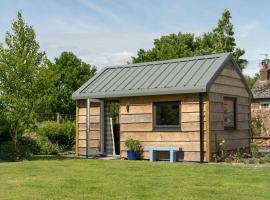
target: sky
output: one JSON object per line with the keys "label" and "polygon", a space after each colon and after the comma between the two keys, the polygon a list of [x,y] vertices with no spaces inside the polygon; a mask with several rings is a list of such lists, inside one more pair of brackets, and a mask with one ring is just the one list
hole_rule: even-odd
{"label": "sky", "polygon": [[0,42],[4,42],[5,33],[10,30],[11,24],[16,17],[16,11],[22,11],[26,22],[34,27],[41,50],[46,52],[47,56],[51,59],[57,57],[64,51],[71,51],[84,61],[88,63],[96,66],[100,69],[105,66],[110,65],[125,64],[140,48],[149,49],[153,47],[153,40],[165,34],[183,32],[192,32],[199,35],[214,28],[224,9],[228,8],[231,12],[237,46],[246,50],[244,57],[250,62],[244,72],[246,74],[252,75],[258,71],[258,66],[260,61],[266,57],[262,54],[270,54],[270,22],[269,17],[270,1],[264,0],[189,0],[72,0],[0,0]]}

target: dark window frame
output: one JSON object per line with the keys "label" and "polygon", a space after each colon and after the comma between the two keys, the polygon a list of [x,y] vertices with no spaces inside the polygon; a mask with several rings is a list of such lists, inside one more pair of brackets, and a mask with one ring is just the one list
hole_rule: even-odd
{"label": "dark window frame", "polygon": [[[226,126],[225,123],[225,118],[224,121],[224,130],[236,130],[237,128],[237,105],[236,107],[237,103],[237,98],[233,97],[223,97],[223,109],[224,107],[224,100],[229,100],[233,101],[234,113],[234,126]],[[224,114],[225,116],[225,113]]]}
{"label": "dark window frame", "polygon": [[[181,101],[177,100],[173,101],[157,101],[152,103],[153,113],[152,111],[153,127],[153,131],[180,131],[181,129]],[[159,104],[166,104],[168,103],[176,103],[178,104],[179,112],[179,125],[157,125],[156,122],[156,105]]]}

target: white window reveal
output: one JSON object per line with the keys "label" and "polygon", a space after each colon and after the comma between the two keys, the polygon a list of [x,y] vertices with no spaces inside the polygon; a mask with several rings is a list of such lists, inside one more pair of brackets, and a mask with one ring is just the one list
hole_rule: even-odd
{"label": "white window reveal", "polygon": [[270,102],[261,102],[260,104],[260,108],[263,109],[269,109],[270,108],[269,103]]}

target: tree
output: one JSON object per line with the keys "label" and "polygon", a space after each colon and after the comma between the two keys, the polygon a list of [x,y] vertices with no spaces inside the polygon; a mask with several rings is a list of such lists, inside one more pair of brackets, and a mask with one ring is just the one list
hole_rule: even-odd
{"label": "tree", "polygon": [[71,99],[72,93],[80,87],[84,83],[92,77],[96,72],[96,68],[84,62],[71,52],[64,52],[57,58],[55,58],[55,62],[50,67],[54,74],[58,75],[58,78],[51,93],[51,101],[50,103],[52,112],[55,113],[59,112],[61,114],[75,115],[75,101]]}
{"label": "tree", "polygon": [[155,39],[154,42],[154,48],[150,50],[147,51],[143,49],[139,49],[137,57],[132,57],[133,63],[152,61],[156,61],[170,59],[185,57],[193,55],[196,48],[195,39],[194,34],[188,33],[180,33],[176,34],[170,34],[165,36],[161,36],[161,38],[159,39]]}
{"label": "tree", "polygon": [[205,33],[200,36],[195,37],[193,33],[182,33],[165,35],[158,39],[154,39],[154,47],[149,50],[140,49],[135,57],[132,57],[132,62],[135,63],[150,61],[155,61],[180,58],[190,56],[204,55],[208,54],[228,52],[232,52],[234,57],[242,70],[248,62],[240,57],[244,56],[245,51],[241,49],[236,47],[232,23],[230,22],[231,16],[229,10],[225,9],[222,16],[219,20],[216,28],[209,32]]}
{"label": "tree", "polygon": [[232,52],[234,57],[238,64],[241,69],[244,69],[247,63],[247,60],[239,58],[245,54],[245,50],[238,48],[236,48],[236,45],[234,36],[233,25],[230,21],[231,17],[230,11],[226,8],[222,14],[222,15],[221,19],[219,19],[217,27],[213,29],[214,37],[214,49],[218,52]]}
{"label": "tree", "polygon": [[259,78],[259,74],[257,72],[254,77],[248,76],[250,75],[245,75],[245,78],[250,89],[251,89]]}
{"label": "tree", "polygon": [[52,82],[52,74],[47,66],[48,61],[46,58],[45,53],[40,51],[38,42],[36,40],[35,30],[24,22],[21,12],[17,12],[17,20],[12,23],[12,31],[6,33],[5,42],[5,46],[0,43],[0,87],[1,95],[0,99],[2,107],[1,111],[4,119],[8,121],[9,129],[14,145],[15,151],[17,148],[17,143],[18,139],[26,129],[30,129],[34,127],[37,117],[45,102],[47,100],[48,90],[51,86]]}

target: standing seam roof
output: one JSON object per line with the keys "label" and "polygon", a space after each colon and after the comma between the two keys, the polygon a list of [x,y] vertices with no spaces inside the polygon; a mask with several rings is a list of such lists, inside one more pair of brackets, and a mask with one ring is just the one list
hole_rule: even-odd
{"label": "standing seam roof", "polygon": [[219,71],[229,59],[233,59],[230,53],[225,53],[221,54],[215,54],[206,56],[202,56],[178,59],[136,64],[132,64],[110,67],[105,68],[88,81],[75,92],[73,93],[72,98],[74,99],[97,98],[108,98],[130,96],[141,96],[165,94],[190,93],[207,92],[210,84]]}

